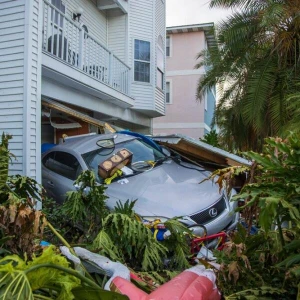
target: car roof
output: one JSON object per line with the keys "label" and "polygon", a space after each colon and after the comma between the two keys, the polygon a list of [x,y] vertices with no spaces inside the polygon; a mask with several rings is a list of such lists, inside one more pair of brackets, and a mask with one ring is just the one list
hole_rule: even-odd
{"label": "car roof", "polygon": [[73,151],[81,154],[93,151],[99,149],[99,147],[96,143],[100,140],[110,139],[114,139],[115,144],[117,144],[130,140],[136,139],[137,138],[126,134],[116,133],[112,133],[114,134],[99,134],[83,136],[79,136],[67,138],[64,143],[58,145],[51,148],[52,151],[56,151],[60,150],[62,151],[71,150]]}

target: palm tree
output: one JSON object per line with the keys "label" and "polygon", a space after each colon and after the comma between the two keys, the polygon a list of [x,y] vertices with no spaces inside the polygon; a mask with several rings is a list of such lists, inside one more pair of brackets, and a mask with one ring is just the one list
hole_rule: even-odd
{"label": "palm tree", "polygon": [[203,59],[196,67],[209,66],[206,74],[199,82],[197,93],[200,100],[205,91],[215,85],[219,86],[220,97],[215,114],[215,122],[221,129],[222,137],[230,149],[234,148],[238,150],[260,150],[265,137],[285,134],[286,127],[295,116],[294,111],[288,104],[287,98],[290,93],[299,92],[300,72],[300,0],[211,0],[210,4],[212,8],[216,7],[231,8],[235,11],[227,20],[222,22],[215,31],[216,43],[210,47],[209,53],[201,52],[198,57]]}

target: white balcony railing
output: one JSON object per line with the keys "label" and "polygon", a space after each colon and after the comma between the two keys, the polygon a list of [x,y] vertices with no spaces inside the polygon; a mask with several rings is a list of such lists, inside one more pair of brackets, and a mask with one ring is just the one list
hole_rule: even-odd
{"label": "white balcony railing", "polygon": [[117,90],[127,95],[130,95],[130,68],[109,50],[65,15],[46,0],[44,1],[43,45],[42,43],[43,50],[71,65],[97,80],[108,85]]}

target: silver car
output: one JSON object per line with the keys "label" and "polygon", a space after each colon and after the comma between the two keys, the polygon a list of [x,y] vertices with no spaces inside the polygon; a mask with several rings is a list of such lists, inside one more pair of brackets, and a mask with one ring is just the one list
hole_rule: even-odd
{"label": "silver car", "polygon": [[42,181],[48,195],[60,203],[64,201],[66,192],[75,189],[74,182],[80,173],[84,170],[90,169],[95,173],[97,180],[100,184],[104,183],[104,179],[98,175],[98,165],[122,149],[128,150],[133,154],[131,163],[126,166],[122,175],[114,179],[111,183],[107,185],[106,194],[108,198],[106,203],[109,209],[113,209],[118,201],[137,200],[134,208],[137,214],[146,220],[152,221],[158,218],[163,222],[169,218],[180,217],[181,222],[199,235],[203,233],[203,227],[197,225],[204,225],[209,235],[225,230],[235,229],[238,221],[238,214],[234,212],[237,202],[230,202],[229,196],[224,193],[220,194],[217,186],[210,181],[200,182],[210,174],[206,170],[183,159],[178,156],[167,155],[152,141],[147,138],[141,138],[125,134],[118,133],[116,134],[92,135],[70,138],[63,143],[55,146],[43,154],[42,161]]}

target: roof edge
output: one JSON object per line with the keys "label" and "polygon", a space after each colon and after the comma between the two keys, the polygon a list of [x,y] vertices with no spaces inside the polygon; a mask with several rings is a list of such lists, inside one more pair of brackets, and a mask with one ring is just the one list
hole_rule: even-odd
{"label": "roof edge", "polygon": [[199,30],[204,30],[204,28],[210,27],[214,27],[214,23],[212,22],[207,23],[193,24],[188,25],[184,25],[174,26],[166,27],[166,31],[168,32],[169,30],[171,34],[171,31],[182,30],[192,29],[196,31]]}

